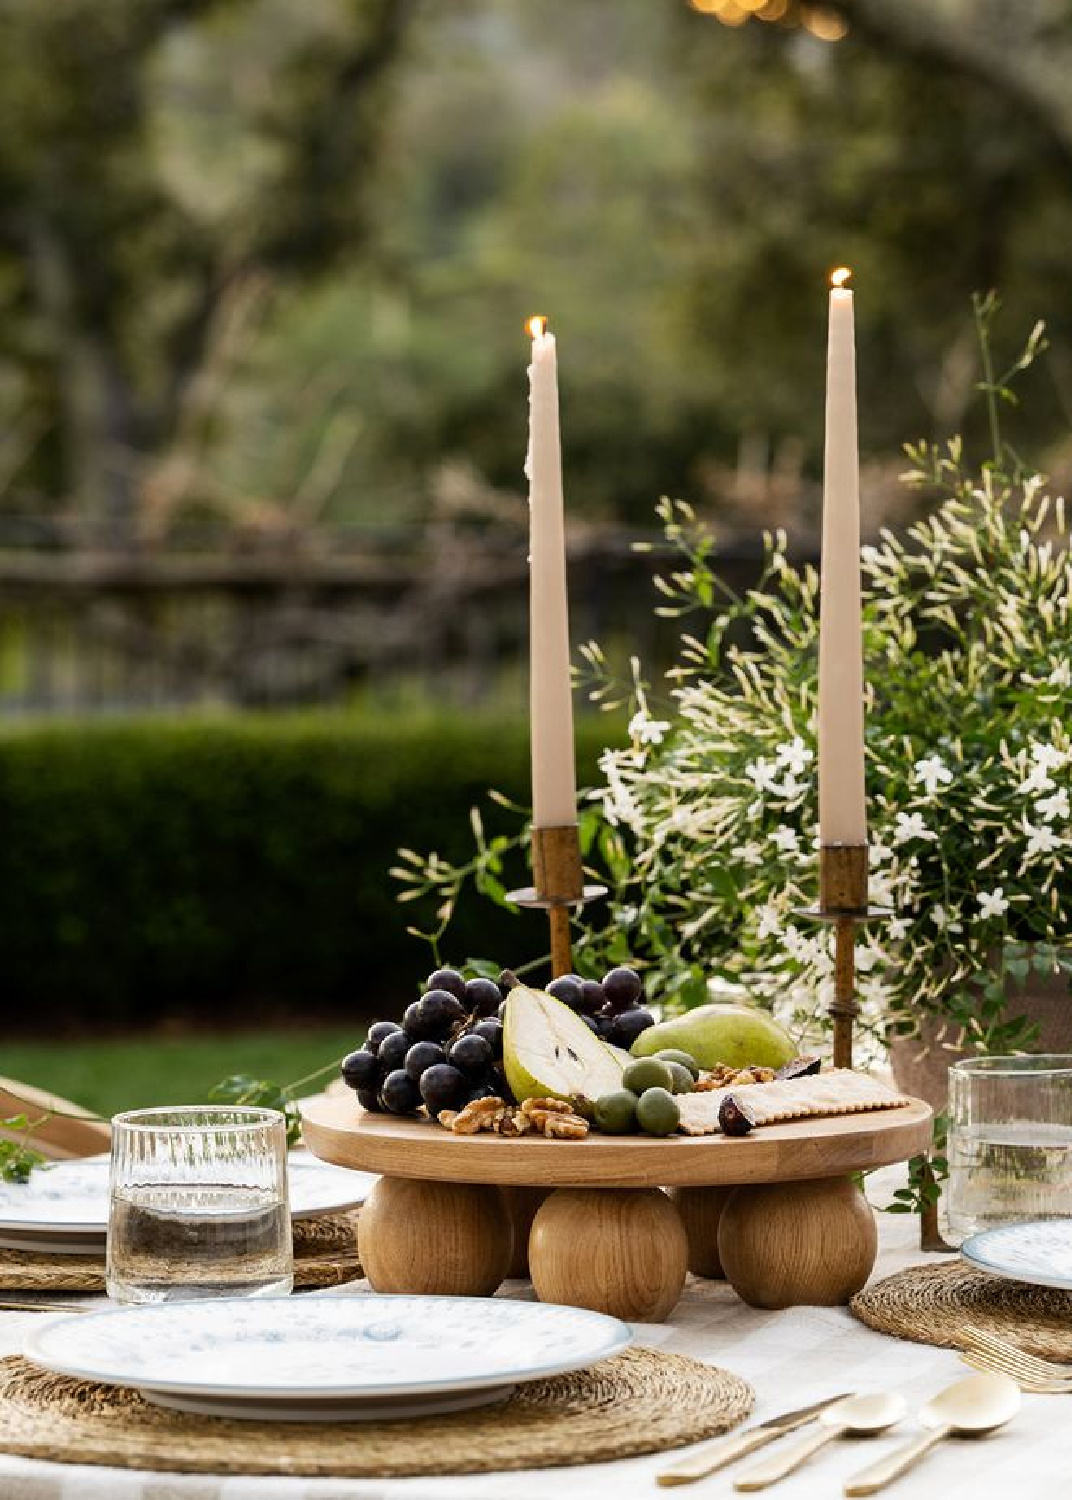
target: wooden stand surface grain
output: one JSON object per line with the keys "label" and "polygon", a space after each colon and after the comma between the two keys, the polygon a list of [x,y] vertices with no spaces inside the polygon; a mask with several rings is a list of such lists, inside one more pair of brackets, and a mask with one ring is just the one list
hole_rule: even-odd
{"label": "wooden stand surface grain", "polygon": [[335,1164],[383,1174],[361,1213],[360,1254],[375,1290],[488,1296],[508,1274],[523,1274],[526,1261],[540,1299],[588,1307],[630,1320],[657,1321],[669,1315],[678,1300],[687,1268],[700,1276],[725,1275],[744,1300],[763,1307],[846,1302],[868,1277],[876,1252],[874,1215],[849,1174],[904,1160],[926,1148],[931,1134],[931,1109],[915,1099],[895,1109],[770,1125],[741,1140],[718,1136],[663,1138],[590,1136],[582,1142],[453,1135],[432,1123],[364,1113],[351,1096],[320,1096],[302,1105],[304,1140],[315,1154]]}

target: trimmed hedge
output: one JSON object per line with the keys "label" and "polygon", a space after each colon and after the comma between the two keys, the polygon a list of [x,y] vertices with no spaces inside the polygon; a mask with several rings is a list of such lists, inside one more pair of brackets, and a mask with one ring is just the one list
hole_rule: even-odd
{"label": "trimmed hedge", "polygon": [[[428,946],[405,934],[416,908],[396,903],[397,884],[386,874],[399,844],[464,857],[471,849],[468,810],[491,786],[526,802],[529,782],[527,726],[483,718],[407,719],[324,715],[146,720],[9,729],[0,736],[0,975],[4,1031],[55,1024],[145,1023],[169,1012],[252,1018],[258,1005],[369,1015],[411,995],[414,982],[430,967]],[[455,962],[473,953],[515,963],[544,950],[547,938],[532,914],[511,915],[476,897],[460,913],[449,945]],[[578,733],[578,777],[590,784],[608,724],[581,720]],[[490,827],[498,810],[484,804]]]}

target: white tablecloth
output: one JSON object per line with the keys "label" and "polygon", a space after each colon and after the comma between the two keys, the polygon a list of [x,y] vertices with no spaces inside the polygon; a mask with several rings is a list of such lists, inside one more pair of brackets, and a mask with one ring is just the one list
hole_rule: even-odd
{"label": "white tablecloth", "polygon": [[[885,1337],[862,1326],[846,1309],[802,1308],[769,1314],[745,1307],[724,1283],[690,1281],[669,1323],[637,1326],[639,1341],[726,1367],[751,1381],[756,1391],[755,1421],[841,1391],[899,1389],[906,1395],[914,1415],[892,1435],[862,1443],[840,1443],[772,1491],[781,1500],[819,1500],[840,1495],[845,1477],[917,1431],[914,1411],[924,1399],[968,1371],[954,1353]],[[387,1481],[174,1476],[32,1462],[0,1454],[0,1500],[588,1500],[605,1496],[617,1500],[655,1500],[655,1473],[672,1460],[666,1455],[567,1469]],[[1025,1396],[1022,1413],[1010,1427],[984,1440],[947,1442],[889,1491],[891,1496],[943,1500],[1066,1500],[1072,1497],[1072,1396]],[[912,1216],[880,1215],[880,1256],[874,1275],[880,1277],[909,1264],[934,1261],[918,1251],[918,1221]],[[38,1314],[0,1313],[0,1355],[18,1351],[24,1329]],[[703,1500],[733,1496],[734,1467],[679,1493]],[[869,1195],[884,1203],[898,1180],[896,1168],[870,1178]],[[531,1296],[530,1288],[510,1282],[500,1295]]]}

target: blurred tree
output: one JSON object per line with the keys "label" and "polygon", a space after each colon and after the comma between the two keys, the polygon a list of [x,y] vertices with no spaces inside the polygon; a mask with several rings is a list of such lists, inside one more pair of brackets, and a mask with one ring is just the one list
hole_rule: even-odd
{"label": "blurred tree", "polygon": [[299,9],[274,0],[5,0],[0,11],[0,358],[8,361],[7,395],[18,408],[37,492],[107,519],[115,539],[130,539],[140,502],[167,507],[195,429],[214,420],[213,358],[238,335],[269,289],[307,280],[352,257],[366,239],[369,192],[385,127],[387,98],[415,0],[309,0]]}
{"label": "blurred tree", "polygon": [[[1040,446],[1062,440],[1072,407],[1067,371],[1072,344],[1072,276],[1061,248],[1072,235],[1071,159],[1060,149],[1038,57],[1047,45],[1072,54],[1072,15],[1046,0],[1022,6],[839,0],[833,8],[852,20],[834,43],[779,25],[718,26],[702,11],[679,8],[679,63],[705,115],[706,246],[683,300],[692,334],[703,346],[735,349],[739,355],[723,375],[722,401],[739,425],[807,433],[813,463],[821,430],[826,271],[844,262],[856,271],[862,447],[867,453],[895,452],[908,435],[948,432],[974,420],[975,357],[970,302],[972,290],[1001,289],[1014,339],[1045,315],[1056,355],[1031,374],[1032,439]],[[985,48],[995,68],[966,63]],[[1023,100],[1029,86],[1037,95],[1031,108]]]}

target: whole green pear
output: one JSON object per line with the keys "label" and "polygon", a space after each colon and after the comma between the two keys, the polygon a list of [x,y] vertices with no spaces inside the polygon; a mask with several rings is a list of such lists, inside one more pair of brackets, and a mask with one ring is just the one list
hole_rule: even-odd
{"label": "whole green pear", "polygon": [[778,1068],[796,1056],[797,1048],[787,1031],[765,1011],[753,1006],[730,1003],[713,1003],[698,1007],[647,1029],[638,1036],[631,1049],[634,1057],[651,1056],[667,1048],[679,1049],[691,1055],[702,1068],[711,1068],[719,1064],[741,1067],[752,1065]]}

